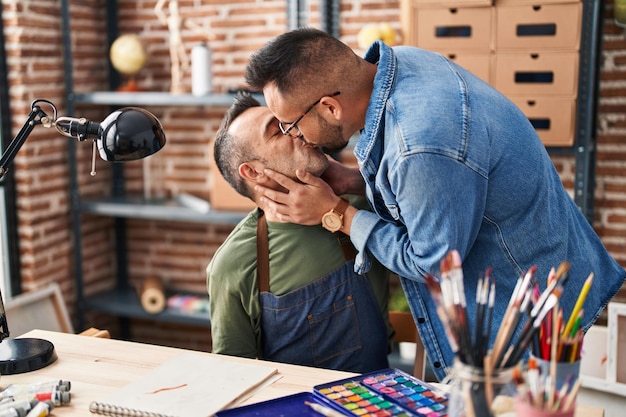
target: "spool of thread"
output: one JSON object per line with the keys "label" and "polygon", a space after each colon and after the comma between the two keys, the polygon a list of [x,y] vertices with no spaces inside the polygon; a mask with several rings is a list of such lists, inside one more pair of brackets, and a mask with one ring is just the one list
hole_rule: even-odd
{"label": "spool of thread", "polygon": [[149,313],[154,314],[160,313],[165,309],[166,303],[166,299],[162,283],[158,278],[150,277],[144,280],[140,288],[139,295],[142,307]]}
{"label": "spool of thread", "polygon": [[209,94],[211,91],[211,57],[210,50],[204,42],[193,47],[191,53],[192,69],[191,73],[192,79],[192,94],[195,96],[201,96]]}

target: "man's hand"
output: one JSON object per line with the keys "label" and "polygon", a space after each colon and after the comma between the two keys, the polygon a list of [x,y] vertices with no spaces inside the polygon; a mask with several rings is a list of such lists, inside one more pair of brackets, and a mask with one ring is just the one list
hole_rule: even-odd
{"label": "man's hand", "polygon": [[259,202],[262,209],[273,214],[281,221],[305,225],[316,225],[321,223],[321,217],[339,203],[339,198],[325,181],[303,170],[297,170],[296,174],[302,184],[295,181],[277,172],[267,169],[263,173],[289,191],[283,192],[271,189],[258,184],[255,186],[255,190],[263,194]]}
{"label": "man's hand", "polygon": [[329,166],[321,176],[322,179],[332,188],[336,195],[350,194],[357,195],[365,195],[365,184],[357,167],[353,167],[345,165],[331,157],[327,156],[329,160]]}

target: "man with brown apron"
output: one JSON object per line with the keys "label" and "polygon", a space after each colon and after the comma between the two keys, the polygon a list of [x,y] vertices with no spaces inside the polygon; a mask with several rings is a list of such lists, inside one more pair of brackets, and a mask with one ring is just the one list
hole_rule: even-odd
{"label": "man with brown apron", "polygon": [[[216,252],[207,269],[207,285],[210,299],[213,346],[213,352],[290,363],[358,372],[365,372],[388,367],[387,357],[393,334],[387,318],[388,272],[378,263],[366,276],[353,273],[354,250],[348,239],[339,232],[332,233],[319,226],[304,226],[278,221],[270,214],[256,208],[242,220]],[[298,139],[287,139],[279,132],[277,122],[266,107],[260,107],[251,96],[239,96],[227,114],[215,141],[215,158],[224,177],[238,192],[256,201],[254,193],[254,178],[262,173],[264,167],[281,169],[288,175],[295,175],[295,168],[318,168],[320,175],[328,165],[327,157],[319,150],[303,145]],[[284,161],[294,161],[299,157],[299,163],[291,168],[284,165]]]}

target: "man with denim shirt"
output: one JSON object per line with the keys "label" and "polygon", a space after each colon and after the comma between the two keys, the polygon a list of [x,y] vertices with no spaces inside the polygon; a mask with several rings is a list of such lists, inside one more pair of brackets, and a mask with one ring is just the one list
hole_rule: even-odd
{"label": "man with denim shirt", "polygon": [[[366,272],[373,256],[399,275],[436,378],[442,380],[455,359],[430,293],[423,281],[426,273],[436,273],[441,259],[453,248],[462,256],[468,312],[475,311],[476,282],[490,266],[496,283],[496,302],[492,324],[499,327],[517,279],[534,264],[538,267],[536,275],[544,290],[549,270],[566,260],[572,264],[560,303],[567,320],[584,282],[592,271],[597,277],[586,299],[582,327],[587,331],[625,281],[626,272],[611,256],[563,186],[552,161],[526,116],[509,100],[486,83],[439,54],[408,46],[390,47],[377,40],[361,60],[348,46],[320,30],[303,28],[280,35],[252,56],[246,71],[246,80],[252,88],[263,92],[268,106],[279,120],[284,135],[301,136],[308,142],[334,152],[346,146],[351,136],[360,132],[354,151],[361,173],[334,163],[335,180],[326,183],[299,169],[300,184],[270,170],[265,174],[289,190],[285,193],[257,186],[265,195],[260,204],[285,221],[312,225],[330,217],[341,219],[339,230],[349,235],[358,252],[355,269]],[[350,207],[337,214],[338,195],[364,189],[374,213]],[[490,347],[497,332],[491,331]]]}

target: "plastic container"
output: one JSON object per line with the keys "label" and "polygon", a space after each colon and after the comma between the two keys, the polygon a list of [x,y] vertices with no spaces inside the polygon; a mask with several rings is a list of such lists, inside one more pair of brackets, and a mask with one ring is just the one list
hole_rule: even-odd
{"label": "plastic container", "polygon": [[202,43],[193,47],[191,55],[192,67],[192,94],[195,96],[203,96],[211,93],[212,90],[211,85],[212,78],[211,71],[211,54],[207,44]]}

